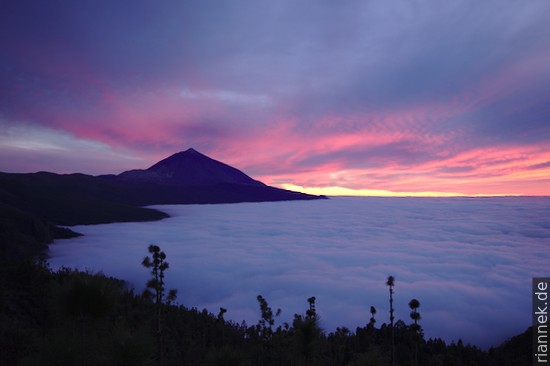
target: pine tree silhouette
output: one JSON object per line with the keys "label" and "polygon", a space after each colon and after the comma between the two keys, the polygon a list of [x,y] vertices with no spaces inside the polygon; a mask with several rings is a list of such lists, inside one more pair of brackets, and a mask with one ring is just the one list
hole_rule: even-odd
{"label": "pine tree silhouette", "polygon": [[411,325],[411,329],[412,329],[414,333],[415,345],[415,365],[418,365],[418,339],[421,329],[421,328],[418,324],[418,322],[421,318],[420,314],[417,310],[420,306],[420,302],[416,299],[412,299],[408,304],[411,309],[410,317],[414,320],[414,324]]}
{"label": "pine tree silhouette", "polygon": [[372,328],[376,322],[375,318],[374,317],[376,313],[376,308],[373,306],[371,306],[370,309],[371,317],[369,323],[369,324]]}
{"label": "pine tree silhouette", "polygon": [[390,302],[390,316],[391,338],[391,365],[393,366],[395,363],[395,353],[394,330],[394,316],[393,299],[395,278],[394,277],[390,275],[387,280],[386,285],[389,286]]}
{"label": "pine tree silhouette", "polygon": [[157,349],[157,361],[159,365],[163,365],[162,324],[162,312],[164,301],[170,303],[176,299],[177,291],[175,290],[169,290],[167,295],[165,297],[164,277],[165,277],[164,273],[169,267],[169,263],[165,261],[166,257],[164,252],[160,250],[160,247],[156,245],[149,245],[148,250],[152,257],[147,256],[143,259],[142,264],[145,267],[151,269],[152,278],[147,282],[146,287],[145,294],[150,295],[152,289],[155,302],[155,319],[156,327]]}

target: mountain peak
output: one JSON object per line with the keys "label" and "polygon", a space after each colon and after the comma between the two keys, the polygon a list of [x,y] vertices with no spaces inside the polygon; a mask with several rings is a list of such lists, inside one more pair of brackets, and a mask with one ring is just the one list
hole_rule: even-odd
{"label": "mountain peak", "polygon": [[187,159],[198,158],[203,157],[208,158],[207,156],[201,153],[193,148],[189,148],[189,149],[175,153],[164,159],[156,163],[148,169],[148,170],[159,164],[163,162],[169,161],[173,161],[183,159]]}
{"label": "mountain peak", "polygon": [[199,155],[203,155],[204,157],[204,154],[200,153],[200,152],[193,148],[188,148],[187,150],[183,151],[181,151],[172,155],[172,156],[177,155],[185,154],[190,155],[194,155],[192,154]]}
{"label": "mountain peak", "polygon": [[211,186],[221,184],[231,184],[260,186],[264,186],[264,184],[251,178],[239,170],[228,165],[213,159],[199,152],[193,148],[188,149],[174,154],[158,162],[145,170],[135,170],[122,173],[120,177],[133,180],[168,183],[172,185],[191,186]]}

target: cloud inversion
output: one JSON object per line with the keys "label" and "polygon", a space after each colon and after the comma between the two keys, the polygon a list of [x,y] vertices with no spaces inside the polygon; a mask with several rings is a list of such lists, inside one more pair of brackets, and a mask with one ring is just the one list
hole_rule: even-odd
{"label": "cloud inversion", "polygon": [[460,339],[484,347],[500,344],[504,340],[525,330],[531,322],[531,278],[545,276],[550,258],[550,201],[545,198],[337,198],[319,201],[210,205],[158,206],[174,217],[157,222],[79,226],[74,229],[86,235],[80,238],[58,241],[51,246],[51,263],[54,268],[63,265],[98,271],[127,280],[142,290],[149,273],[139,265],[150,243],[158,244],[166,253],[170,268],[167,272],[168,287],[178,289],[178,301],[185,306],[205,307],[215,313],[221,306],[229,310],[225,318],[255,324],[260,317],[256,296],[261,293],[273,307],[284,310],[280,320],[290,322],[294,313],[305,313],[308,297],[316,296],[322,326],[329,332],[342,325],[353,330],[368,323],[370,305],[377,307],[377,326],[388,322],[389,310],[386,277],[392,275],[396,277],[395,298],[396,318],[410,323],[408,303],[413,297],[421,301],[422,324],[427,337],[440,337],[448,341]]}

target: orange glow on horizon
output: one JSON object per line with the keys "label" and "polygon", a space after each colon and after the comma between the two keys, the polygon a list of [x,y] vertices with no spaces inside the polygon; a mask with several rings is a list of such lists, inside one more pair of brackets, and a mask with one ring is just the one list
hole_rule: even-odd
{"label": "orange glow on horizon", "polygon": [[353,189],[335,186],[327,187],[305,187],[289,184],[282,184],[280,188],[314,195],[337,196],[359,196],[382,197],[488,197],[511,196],[523,196],[520,194],[486,194],[482,193],[476,194],[467,194],[456,192],[435,192],[431,191],[413,192],[397,192],[385,190],[367,189]]}

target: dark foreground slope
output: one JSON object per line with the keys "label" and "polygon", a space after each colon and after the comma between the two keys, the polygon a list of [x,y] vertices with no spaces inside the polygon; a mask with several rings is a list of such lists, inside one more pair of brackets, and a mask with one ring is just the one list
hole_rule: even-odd
{"label": "dark foreground slope", "polygon": [[131,170],[118,175],[93,176],[81,174],[67,174],[63,175],[45,172],[26,174],[0,173],[0,224],[4,234],[0,239],[3,252],[13,244],[38,247],[61,235],[55,225],[97,224],[101,223],[156,220],[168,217],[164,213],[141,206],[160,204],[197,204],[251,202],[292,200],[306,200],[323,198],[271,187],[249,177],[241,171],[206,156],[192,149],[171,156],[157,163],[145,170]]}
{"label": "dark foreground slope", "polygon": [[[426,366],[531,366],[532,330],[528,330],[495,348],[486,351],[460,342],[448,344],[440,339],[426,339],[408,324],[400,320],[396,322],[394,332],[396,342],[392,342],[391,329],[387,324],[369,324],[355,329],[339,328],[328,334],[322,330],[315,308],[308,307],[304,297],[304,315],[295,315],[292,324],[281,324],[266,299],[258,297],[258,324],[251,324],[230,322],[224,319],[225,308],[216,315],[204,310],[171,304],[163,304],[160,318],[151,297],[135,295],[122,281],[96,274],[85,273],[64,269],[54,272],[39,264],[27,263],[16,267],[8,263],[0,267],[0,318],[0,365],[195,365],[308,365],[329,366],[390,365],[392,343],[395,343],[395,366],[421,365]],[[177,302],[186,304],[186,294],[178,294]],[[162,333],[155,332],[158,319],[162,324]],[[378,315],[379,323],[384,321],[383,315]],[[163,362],[157,361],[161,353]]]}

